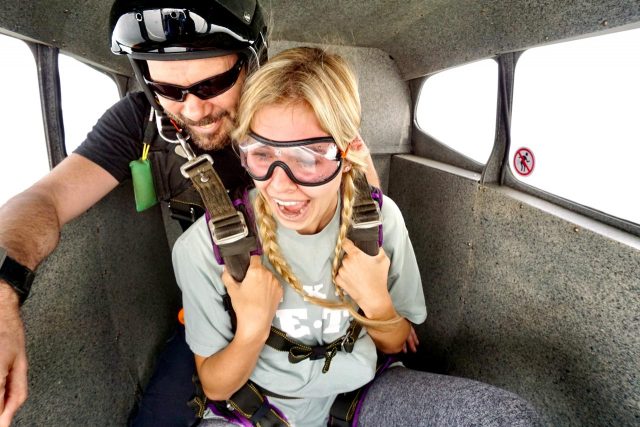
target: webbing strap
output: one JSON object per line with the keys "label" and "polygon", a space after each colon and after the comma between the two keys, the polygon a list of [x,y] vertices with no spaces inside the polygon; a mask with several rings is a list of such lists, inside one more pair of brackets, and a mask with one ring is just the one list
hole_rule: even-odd
{"label": "webbing strap", "polygon": [[396,359],[382,354],[378,352],[378,359],[376,369],[376,373],[373,380],[358,389],[345,393],[338,394],[330,410],[330,416],[328,424],[329,427],[354,427],[358,425],[358,420],[362,402],[366,396],[369,389],[373,383]]}
{"label": "webbing strap", "polygon": [[371,189],[364,174],[360,173],[354,177],[354,182],[356,189],[352,219],[352,225],[348,233],[348,237],[364,252],[372,256],[377,255],[379,251],[379,247],[381,243],[381,232],[380,227],[382,223],[379,204],[373,200]]}
{"label": "webbing strap", "polygon": [[[347,235],[359,249],[371,256],[376,256],[379,252],[379,248],[382,244],[382,219],[380,209],[382,202],[382,196],[380,190],[371,187],[368,183],[364,174],[358,173],[354,178],[354,183],[356,190],[352,218],[352,224]],[[352,321],[346,336],[343,346],[347,352],[351,352],[362,328],[360,323]],[[363,310],[359,310],[360,315],[364,315]]]}
{"label": "webbing strap", "polygon": [[236,281],[241,282],[244,278],[250,262],[250,252],[256,249],[257,245],[255,236],[250,234],[243,214],[236,210],[219,177],[213,168],[211,158],[205,155],[194,158],[181,167],[182,173],[190,178],[194,186],[200,195],[210,216],[208,224],[213,241],[219,248],[227,269],[231,275]]}
{"label": "webbing strap", "polygon": [[314,346],[310,346],[302,343],[287,336],[285,332],[272,326],[266,344],[276,350],[288,353],[288,359],[290,363],[295,364],[307,359],[312,360],[326,359],[322,371],[324,373],[328,372],[332,360],[339,350],[351,353],[356,340],[361,329],[361,325],[353,319],[346,333],[346,334],[339,338],[327,344]]}
{"label": "webbing strap", "polygon": [[256,384],[250,381],[245,384],[235,393],[231,397],[227,402],[231,406],[254,425],[259,425],[262,427],[286,427],[290,426],[285,417],[274,407],[269,403],[267,398],[261,393]]}

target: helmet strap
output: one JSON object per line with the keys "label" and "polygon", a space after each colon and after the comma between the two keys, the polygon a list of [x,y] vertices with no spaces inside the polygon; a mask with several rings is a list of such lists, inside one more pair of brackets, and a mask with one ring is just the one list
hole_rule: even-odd
{"label": "helmet strap", "polygon": [[145,82],[143,71],[140,61],[144,60],[133,59],[129,54],[128,58],[134,72],[136,79],[140,85],[148,100],[152,107],[156,112],[157,115],[163,115],[164,111],[158,102],[154,93]]}

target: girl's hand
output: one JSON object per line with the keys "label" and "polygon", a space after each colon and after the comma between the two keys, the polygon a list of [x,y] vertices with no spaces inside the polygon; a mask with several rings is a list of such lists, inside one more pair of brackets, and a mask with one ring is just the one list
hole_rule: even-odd
{"label": "girl's hand", "polygon": [[260,256],[252,256],[247,273],[242,283],[237,283],[225,269],[222,276],[222,280],[232,301],[232,305],[237,317],[237,325],[236,336],[265,341],[269,334],[270,328],[278,306],[283,296],[283,289],[276,277],[262,265]]}
{"label": "girl's hand", "polygon": [[390,311],[394,312],[392,301],[387,288],[387,278],[390,265],[390,261],[381,247],[377,256],[370,256],[363,252],[349,239],[345,239],[343,246],[345,254],[336,278],[336,285],[343,289],[360,307],[364,312],[367,318],[378,320],[389,320],[384,318]]}
{"label": "girl's hand", "polygon": [[403,346],[403,353],[408,353],[406,352],[410,351],[413,353],[417,353],[417,348],[419,344],[419,341],[413,325],[411,325],[410,331],[408,336]]}

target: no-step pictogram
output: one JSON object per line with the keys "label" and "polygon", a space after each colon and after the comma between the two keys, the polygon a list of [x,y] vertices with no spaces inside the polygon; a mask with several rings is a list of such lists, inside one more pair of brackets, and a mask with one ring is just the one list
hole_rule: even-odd
{"label": "no-step pictogram", "polygon": [[533,172],[535,164],[535,158],[531,150],[523,147],[518,149],[514,155],[513,164],[515,170],[519,175],[524,176],[528,176]]}

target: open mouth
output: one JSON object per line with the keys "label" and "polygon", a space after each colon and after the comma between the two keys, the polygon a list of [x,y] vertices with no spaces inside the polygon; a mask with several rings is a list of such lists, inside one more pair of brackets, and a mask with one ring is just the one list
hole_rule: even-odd
{"label": "open mouth", "polygon": [[303,216],[307,210],[309,204],[309,200],[301,201],[293,201],[283,200],[272,198],[279,212],[283,217],[287,219],[294,220],[299,218]]}

